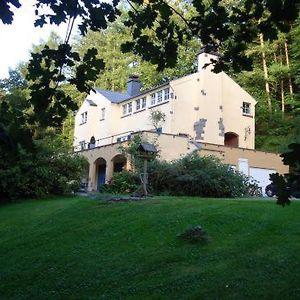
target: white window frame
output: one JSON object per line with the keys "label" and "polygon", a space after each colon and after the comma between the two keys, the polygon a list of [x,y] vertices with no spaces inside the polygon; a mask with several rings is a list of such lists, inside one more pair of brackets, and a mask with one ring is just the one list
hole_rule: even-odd
{"label": "white window frame", "polygon": [[136,111],[139,111],[141,108],[141,100],[143,99],[137,99],[136,102]]}
{"label": "white window frame", "polygon": [[143,97],[141,100],[142,103],[141,106],[142,109],[146,108],[146,97]]}
{"label": "white window frame", "polygon": [[128,110],[128,114],[131,113],[132,113],[132,102],[130,102],[126,105],[128,106],[127,112]]}
{"label": "white window frame", "polygon": [[170,98],[170,89],[169,88],[165,88],[164,91],[164,101],[168,101]]}
{"label": "white window frame", "polygon": [[161,103],[163,100],[163,91],[161,90],[157,92],[157,103]]}
{"label": "white window frame", "polygon": [[123,115],[126,115],[127,113],[127,104],[123,104],[125,105],[122,105],[123,111]]}
{"label": "white window frame", "polygon": [[87,111],[86,111],[82,113],[81,114],[81,123],[79,124],[83,124],[87,123]]}
{"label": "white window frame", "polygon": [[155,105],[156,103],[156,93],[154,93],[150,95],[151,99],[151,106]]}
{"label": "white window frame", "polygon": [[242,109],[243,115],[251,115],[251,103],[247,102],[243,102]]}

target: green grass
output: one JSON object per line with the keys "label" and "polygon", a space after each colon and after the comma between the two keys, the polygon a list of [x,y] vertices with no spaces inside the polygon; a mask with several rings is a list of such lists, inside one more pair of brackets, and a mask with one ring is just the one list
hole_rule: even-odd
{"label": "green grass", "polygon": [[[272,201],[219,200],[209,199],[162,197],[140,202],[120,203],[109,203],[77,197],[24,202],[0,206],[0,299],[300,299],[300,202],[296,202],[286,208],[281,208]],[[208,232],[212,239],[207,245],[188,244],[177,240],[175,236],[189,226],[201,224]]]}

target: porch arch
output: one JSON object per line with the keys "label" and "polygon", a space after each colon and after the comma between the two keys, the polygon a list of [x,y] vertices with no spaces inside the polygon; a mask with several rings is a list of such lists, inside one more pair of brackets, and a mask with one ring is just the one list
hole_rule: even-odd
{"label": "porch arch", "polygon": [[105,184],[106,180],[106,170],[107,164],[105,159],[101,157],[97,159],[96,159],[95,163],[94,161],[96,173],[96,189],[99,190],[101,186]]}
{"label": "porch arch", "polygon": [[118,154],[114,156],[111,161],[112,161],[113,170],[114,174],[116,172],[120,172],[126,169],[127,164],[127,160],[126,156],[121,154]]}

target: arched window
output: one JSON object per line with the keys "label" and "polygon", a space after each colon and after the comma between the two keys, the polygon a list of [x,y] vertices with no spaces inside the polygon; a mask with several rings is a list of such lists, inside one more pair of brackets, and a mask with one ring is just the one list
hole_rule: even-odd
{"label": "arched window", "polygon": [[233,147],[235,148],[239,147],[239,137],[236,133],[232,132],[227,132],[226,134],[225,132],[224,141],[224,145],[229,147]]}

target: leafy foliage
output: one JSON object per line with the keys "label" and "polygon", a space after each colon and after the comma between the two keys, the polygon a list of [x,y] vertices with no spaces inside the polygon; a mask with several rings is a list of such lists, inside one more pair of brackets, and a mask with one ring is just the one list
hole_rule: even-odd
{"label": "leafy foliage", "polygon": [[300,144],[293,143],[289,145],[289,146],[287,151],[281,154],[284,164],[290,166],[290,173],[284,176],[277,173],[270,175],[271,180],[276,187],[277,195],[277,204],[282,205],[280,206],[290,205],[291,194],[294,188],[299,190],[300,184]]}
{"label": "leafy foliage", "polygon": [[59,149],[56,142],[55,150],[48,142],[36,142],[33,151],[29,151],[23,148],[19,148],[16,156],[14,156],[14,160],[10,160],[8,156],[1,151],[0,160],[0,200],[6,201],[18,198],[41,197],[52,194],[59,195],[73,192],[79,189],[84,168],[86,161],[81,157],[71,154],[64,150],[62,144]]}
{"label": "leafy foliage", "polygon": [[111,180],[108,184],[102,185],[99,192],[118,194],[131,193],[133,192],[139,187],[140,183],[139,176],[135,173],[130,172],[126,171],[121,171],[123,172],[114,173]]}
{"label": "leafy foliage", "polygon": [[225,165],[221,164],[220,161],[213,157],[201,157],[196,154],[191,154],[171,163],[154,160],[149,167],[149,184],[153,192],[159,194],[184,195],[210,197],[236,197],[244,195],[246,193],[246,189],[243,176],[238,173],[235,173]]}

